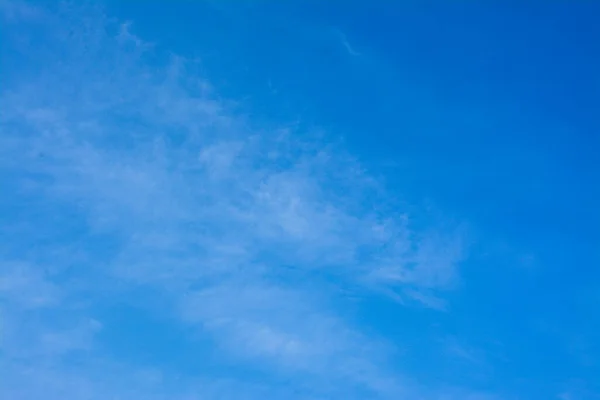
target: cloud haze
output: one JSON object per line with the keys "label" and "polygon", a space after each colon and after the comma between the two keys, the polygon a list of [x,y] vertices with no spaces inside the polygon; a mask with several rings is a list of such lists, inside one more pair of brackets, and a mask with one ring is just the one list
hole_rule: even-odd
{"label": "cloud haze", "polygon": [[[162,53],[133,33],[130,25],[109,19],[96,7],[62,6],[53,12],[10,2],[2,5],[7,31],[15,47],[15,58],[29,66],[3,86],[0,102],[2,206],[3,213],[0,280],[3,374],[0,390],[4,397],[18,399],[99,398],[180,399],[305,398],[442,398],[411,383],[389,363],[395,345],[358,327],[346,307],[353,296],[390,296],[410,306],[443,308],[443,293],[460,283],[459,264],[466,254],[463,230],[449,224],[414,227],[409,209],[326,132],[301,132],[289,127],[263,129],[252,122],[234,102],[221,98],[193,61]],[[111,351],[107,332],[114,330],[102,315],[125,304],[169,321],[186,333],[179,339],[206,344],[189,358],[203,357],[212,369],[204,375],[171,365],[146,364]],[[153,335],[143,327],[132,335]],[[236,364],[241,373],[222,372]]]}

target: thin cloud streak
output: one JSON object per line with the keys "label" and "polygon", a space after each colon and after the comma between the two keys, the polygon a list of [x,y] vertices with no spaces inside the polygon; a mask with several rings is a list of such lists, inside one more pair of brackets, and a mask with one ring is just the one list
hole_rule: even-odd
{"label": "thin cloud streak", "polygon": [[340,41],[340,42],[350,56],[357,57],[362,55],[363,54],[359,52],[354,49],[354,48],[349,42],[346,36],[341,30],[337,29],[334,28],[333,31]]}

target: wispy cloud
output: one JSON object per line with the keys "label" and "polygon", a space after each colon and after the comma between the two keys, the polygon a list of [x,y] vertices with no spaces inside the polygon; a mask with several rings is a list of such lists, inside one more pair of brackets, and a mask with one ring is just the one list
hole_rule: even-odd
{"label": "wispy cloud", "polygon": [[30,5],[25,2],[20,1],[16,0],[0,0],[0,17],[7,19],[8,21],[12,21],[35,20],[41,18],[44,14],[40,9]]}
{"label": "wispy cloud", "polygon": [[[231,110],[187,60],[171,57],[164,63],[125,25],[112,22],[96,10],[72,8],[47,20],[34,33],[44,52],[35,47],[19,49],[33,59],[33,71],[16,76],[3,90],[1,98],[1,178],[10,195],[4,206],[6,225],[19,230],[19,238],[2,231],[0,290],[4,320],[2,349],[12,348],[7,357],[12,379],[0,383],[0,392],[24,399],[39,397],[46,386],[45,398],[133,398],[164,398],[156,388],[175,384],[177,371],[155,371],[156,366],[130,368],[95,351],[94,336],[103,326],[94,316],[95,303],[128,301],[141,290],[159,299],[179,323],[208,336],[227,356],[283,379],[291,375],[308,388],[296,397],[341,396],[353,387],[364,395],[393,398],[413,391],[390,367],[386,355],[390,345],[375,337],[367,337],[335,310],[337,288],[351,285],[359,290],[389,292],[435,307],[437,298],[458,281],[457,266],[465,252],[460,233],[431,226],[418,231],[411,227],[411,218],[397,209],[399,203],[341,147],[309,134],[284,129],[265,132]],[[245,382],[229,382],[225,393],[212,382],[186,377],[190,392],[179,393],[180,398],[242,398]],[[73,358],[86,352],[85,369],[73,369]],[[94,392],[107,379],[116,394]],[[49,349],[43,354],[24,356],[36,345]],[[31,336],[26,343],[18,339],[25,326]],[[125,390],[125,375],[134,382]],[[343,40],[350,54],[359,55]],[[28,381],[27,389],[14,386]],[[267,389],[252,387],[252,394]]]}
{"label": "wispy cloud", "polygon": [[333,31],[348,54],[355,57],[363,55],[359,52],[351,45],[346,36],[345,33],[338,29],[334,28]]}

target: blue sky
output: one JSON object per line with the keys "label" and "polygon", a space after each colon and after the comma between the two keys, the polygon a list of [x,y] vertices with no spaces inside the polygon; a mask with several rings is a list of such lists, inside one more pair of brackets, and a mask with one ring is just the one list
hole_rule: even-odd
{"label": "blue sky", "polygon": [[422,400],[600,399],[600,157],[600,54],[594,46],[600,36],[600,5],[592,2],[481,2],[476,5],[451,2],[198,1],[194,2],[27,2],[4,0],[0,4],[3,33],[0,38],[0,188],[0,397],[10,399],[391,399]]}

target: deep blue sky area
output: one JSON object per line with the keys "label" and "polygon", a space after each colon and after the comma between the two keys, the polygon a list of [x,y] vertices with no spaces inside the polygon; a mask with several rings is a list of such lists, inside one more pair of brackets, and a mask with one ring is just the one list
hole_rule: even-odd
{"label": "deep blue sky area", "polygon": [[0,397],[19,399],[106,399],[223,399],[600,400],[600,26],[600,2],[288,1],[237,1],[52,2],[0,0],[3,34],[0,40],[0,67],[6,79],[0,86],[0,186],[5,194],[0,200],[0,327],[0,360],[7,365],[10,379],[0,383]]}
{"label": "deep blue sky area", "polygon": [[[475,5],[445,4],[438,2],[409,2],[405,5],[322,2],[272,4],[268,2],[249,2],[245,5],[177,3],[167,9],[159,2],[148,2],[142,16],[134,4],[114,5],[115,14],[136,21],[136,28],[146,36],[159,38],[175,52],[197,56],[221,90],[248,98],[249,107],[260,116],[264,108],[291,121],[299,119],[339,129],[350,144],[380,161],[380,168],[393,164],[407,164],[405,168],[436,164],[409,182],[424,196],[450,196],[457,208],[474,208],[464,197],[499,196],[500,185],[515,185],[511,194],[527,198],[517,199],[528,210],[518,211],[521,217],[532,217],[532,189],[539,193],[539,203],[549,196],[554,197],[551,205],[565,212],[591,212],[592,205],[581,191],[594,190],[591,184],[598,141],[598,76],[599,52],[595,50],[595,38],[600,36],[595,17],[600,14],[597,4],[589,3],[540,6],[528,3]],[[339,40],[344,36],[363,57],[353,61]],[[576,210],[555,198],[573,195],[583,205]],[[562,226],[572,224],[566,216]]]}

